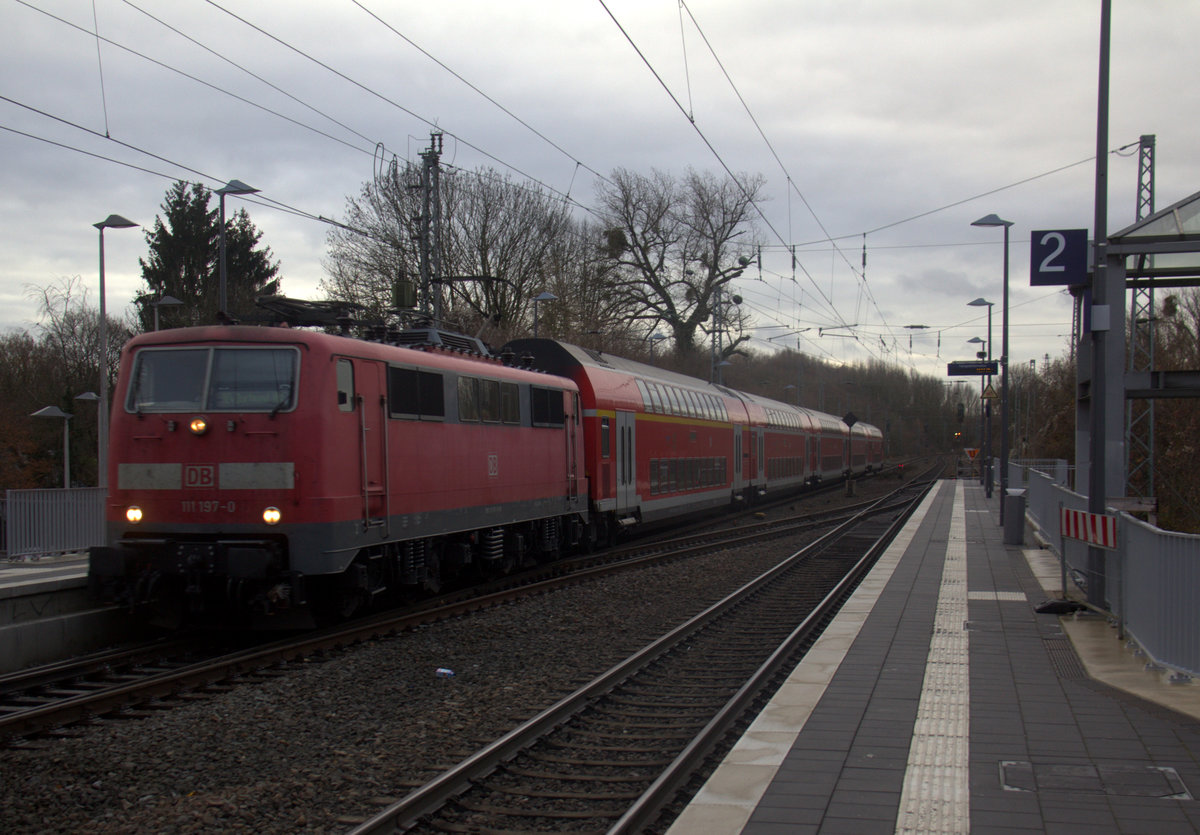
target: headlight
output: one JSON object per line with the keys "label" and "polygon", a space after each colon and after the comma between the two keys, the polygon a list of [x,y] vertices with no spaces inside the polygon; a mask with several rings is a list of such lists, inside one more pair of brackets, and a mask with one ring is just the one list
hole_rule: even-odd
{"label": "headlight", "polygon": [[269,525],[275,525],[279,523],[281,519],[281,513],[279,509],[273,506],[266,508],[263,512],[262,517],[264,522]]}
{"label": "headlight", "polygon": [[192,433],[196,435],[202,435],[206,433],[208,429],[208,424],[206,419],[202,417],[194,417],[189,424],[189,428]]}
{"label": "headlight", "polygon": [[131,506],[127,508],[125,515],[127,521],[133,524],[137,524],[141,522],[143,517],[143,513],[140,507],[136,506]]}

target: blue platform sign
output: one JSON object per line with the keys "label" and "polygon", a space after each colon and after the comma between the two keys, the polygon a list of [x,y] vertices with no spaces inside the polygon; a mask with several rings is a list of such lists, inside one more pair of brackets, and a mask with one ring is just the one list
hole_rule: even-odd
{"label": "blue platform sign", "polygon": [[1030,286],[1081,285],[1087,283],[1087,264],[1088,234],[1086,229],[1032,231],[1031,238]]}

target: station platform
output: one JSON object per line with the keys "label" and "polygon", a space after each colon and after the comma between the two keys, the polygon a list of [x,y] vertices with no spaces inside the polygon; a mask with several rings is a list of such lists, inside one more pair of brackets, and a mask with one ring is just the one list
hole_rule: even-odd
{"label": "station platform", "polygon": [[68,554],[29,560],[0,561],[0,599],[40,592],[46,592],[87,586],[88,558],[86,554]]}
{"label": "station platform", "polygon": [[67,554],[31,560],[0,561],[0,675],[38,664],[43,664],[90,652],[128,640],[136,633],[136,624],[115,606],[99,606],[89,597],[87,585],[88,559],[85,554]]}
{"label": "station platform", "polygon": [[1047,551],[1004,545],[997,496],[989,501],[977,482],[940,481],[832,624],[670,829],[670,835],[838,833],[1200,833],[1200,684],[1171,684],[1125,647],[1105,619],[1089,613],[1065,616],[1036,613],[1040,603],[1060,597],[1058,564]]}

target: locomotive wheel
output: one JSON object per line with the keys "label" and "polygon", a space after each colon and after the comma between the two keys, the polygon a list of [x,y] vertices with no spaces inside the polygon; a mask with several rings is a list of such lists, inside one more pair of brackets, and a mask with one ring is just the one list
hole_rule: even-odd
{"label": "locomotive wheel", "polygon": [[441,573],[440,549],[431,543],[425,562],[425,578],[423,582],[423,588],[430,594],[439,594],[443,584]]}

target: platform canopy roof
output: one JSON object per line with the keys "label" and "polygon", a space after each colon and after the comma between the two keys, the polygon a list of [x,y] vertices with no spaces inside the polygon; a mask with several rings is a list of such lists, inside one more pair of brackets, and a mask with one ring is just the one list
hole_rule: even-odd
{"label": "platform canopy roof", "polygon": [[1155,286],[1184,286],[1200,284],[1200,192],[1197,192],[1109,236],[1108,254],[1126,256],[1127,277],[1131,282],[1146,281]]}

